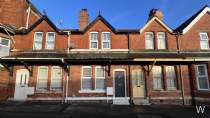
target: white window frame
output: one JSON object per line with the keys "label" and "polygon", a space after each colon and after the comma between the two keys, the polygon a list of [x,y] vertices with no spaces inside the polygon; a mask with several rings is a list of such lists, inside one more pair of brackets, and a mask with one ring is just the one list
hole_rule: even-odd
{"label": "white window frame", "polygon": [[[209,50],[209,40],[208,33],[206,32],[200,32],[199,36],[200,35],[200,49],[202,50]],[[201,41],[207,41],[207,43],[208,47],[205,49],[206,48],[202,48],[201,43]],[[207,39],[202,39],[202,36],[201,35],[206,35],[207,37]]]}
{"label": "white window frame", "polygon": [[[92,87],[91,89],[83,89],[82,84],[83,79],[90,79],[92,82],[92,67],[90,66],[82,66],[81,75],[81,88],[80,86],[82,92],[83,91],[92,91]],[[83,77],[83,69],[85,68],[90,68],[91,70],[91,77]]]}
{"label": "white window frame", "polygon": [[[98,49],[99,47],[99,33],[97,32],[90,32],[89,35],[89,49]],[[91,40],[91,34],[97,34],[97,40]],[[97,43],[97,48],[92,48],[91,45],[92,41],[93,42]]]}
{"label": "white window frame", "polygon": [[9,52],[8,57],[10,54],[10,49],[11,45],[10,47],[11,41],[9,39],[2,37],[0,37],[0,40],[4,39],[2,40],[8,40],[9,42],[8,41],[8,46],[7,46],[0,44],[0,45],[4,47],[8,47],[9,48]]}
{"label": "white window frame", "polygon": [[[53,90],[61,91],[62,89],[63,76],[63,72],[61,67],[57,66],[52,66],[51,69],[51,78],[50,85],[50,89]],[[59,68],[61,72],[61,87],[58,89],[56,89],[52,87],[53,73],[54,71],[53,70],[54,68],[58,69]]]}
{"label": "white window frame", "polygon": [[[153,90],[163,90],[163,68],[160,66],[153,66],[152,72],[153,84]],[[160,68],[161,78],[160,77],[161,82],[160,85],[161,83],[161,88],[155,88],[154,85],[154,80],[157,78],[154,77],[154,73],[157,71],[154,72],[155,67],[159,67]]]}
{"label": "white window frame", "polygon": [[[55,32],[48,32],[47,31],[46,36],[45,49],[48,50],[54,50],[55,48],[55,40],[56,36]],[[47,46],[48,38],[48,34],[50,34],[50,33],[54,34],[54,40],[53,49],[48,49]]]}
{"label": "white window frame", "polygon": [[[157,35],[158,49],[161,50],[165,50],[166,48],[166,33],[164,32],[158,32]],[[159,41],[162,40],[164,41],[164,44],[160,43],[162,44],[161,47],[160,46]],[[164,34],[164,39],[159,37],[159,35],[161,35]],[[165,46],[162,47],[163,44]]]}
{"label": "white window frame", "polygon": [[[196,74],[197,86],[198,90],[210,91],[208,90],[210,90],[209,83],[209,79],[208,74],[207,65],[205,64],[199,64],[201,65],[196,65],[196,72],[197,70]],[[202,89],[199,84],[199,77],[206,77],[207,78],[207,82],[208,88],[206,89]],[[205,70],[205,74],[207,75],[204,76],[199,76],[198,73],[198,66],[204,66]]]}
{"label": "white window frame", "polygon": [[[105,93],[106,86],[104,84],[104,89],[97,89],[96,86],[97,82],[96,81],[98,79],[103,79],[105,83],[106,74],[105,76],[106,72],[105,74],[105,67],[103,66],[96,66],[95,68],[95,90],[98,91],[104,91]],[[97,77],[97,69],[101,69],[101,67],[104,71],[103,70],[104,74],[104,77]]]}
{"label": "white window frame", "polygon": [[[48,83],[49,71],[49,67],[47,66],[39,66],[38,69],[37,79],[36,86],[36,90],[41,91],[47,91],[48,89]],[[45,89],[40,89],[38,86],[39,78],[40,68],[42,67],[47,69],[47,88]]]}
{"label": "white window frame", "polygon": [[[34,36],[33,45],[33,50],[42,50],[43,48],[42,43],[43,45],[43,32],[34,32]],[[35,49],[35,36],[37,33],[41,33],[42,35],[41,48],[42,49]]]}
{"label": "white window frame", "polygon": [[[176,81],[177,83],[176,79],[177,80],[176,74],[176,70],[175,66],[167,66],[165,68],[166,75],[167,87],[168,90],[176,90],[177,88]],[[173,80],[174,78],[173,82],[174,80],[174,87],[170,87],[168,84],[168,79],[172,79],[170,78],[168,78],[172,76],[168,74],[172,72],[168,72],[168,68],[172,68],[171,67],[174,69],[174,75]]]}
{"label": "white window frame", "polygon": [[[154,50],[155,46],[154,47],[154,42],[155,36],[153,32],[145,32],[145,49],[148,50]],[[153,48],[149,48],[147,47],[148,43],[147,45],[147,40],[146,35],[148,34],[152,34],[153,36],[152,41],[152,45],[151,43],[152,47]]]}
{"label": "white window frame", "polygon": [[[102,49],[111,49],[111,33],[109,32],[102,32],[101,35],[101,45]],[[108,40],[104,40],[104,34],[109,34],[110,38],[109,36],[110,39]],[[103,46],[104,41],[105,43],[109,43],[109,48],[104,48],[104,44]]]}

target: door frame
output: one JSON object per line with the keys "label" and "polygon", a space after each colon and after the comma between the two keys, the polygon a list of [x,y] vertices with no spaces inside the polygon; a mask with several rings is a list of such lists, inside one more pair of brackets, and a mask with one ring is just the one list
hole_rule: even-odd
{"label": "door frame", "polygon": [[[19,69],[17,70],[16,70],[15,83],[15,87],[14,96],[14,100],[19,100],[15,98],[16,91],[17,87],[17,81],[18,73],[27,73],[28,74],[27,83],[26,81],[27,85],[26,85],[28,89],[28,84],[30,76],[30,74],[28,70],[26,69]],[[26,92],[26,96],[24,97],[26,97],[25,101],[27,98],[27,90],[24,92]],[[23,101],[24,101],[24,100],[23,99]]]}
{"label": "door frame", "polygon": [[[127,87],[126,83],[127,85],[126,80],[126,70],[124,69],[114,69],[113,72],[113,86],[114,90],[113,88],[114,93],[113,96],[115,99],[115,72],[118,71],[124,72],[124,76],[125,88],[124,93],[125,91],[125,96],[123,97],[127,97]],[[117,98],[118,98],[118,97],[117,96]]]}
{"label": "door frame", "polygon": [[143,70],[141,69],[133,69],[131,72],[132,86],[132,97],[135,98],[133,95],[133,72],[135,71],[139,71],[143,73],[143,77],[144,81],[143,79],[144,83],[144,97],[142,98],[146,98],[146,76]]}

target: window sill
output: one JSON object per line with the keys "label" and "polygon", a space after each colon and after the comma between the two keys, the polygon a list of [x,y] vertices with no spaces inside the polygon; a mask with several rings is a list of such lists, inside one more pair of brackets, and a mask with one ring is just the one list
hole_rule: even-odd
{"label": "window sill", "polygon": [[206,92],[210,92],[210,89],[199,89],[196,91]]}
{"label": "window sill", "polygon": [[45,90],[39,90],[41,89],[37,90],[36,89],[35,93],[62,93],[62,90],[61,89],[57,90],[59,89],[55,90],[57,89]]}
{"label": "window sill", "polygon": [[104,90],[79,90],[79,93],[106,93],[106,91]]}

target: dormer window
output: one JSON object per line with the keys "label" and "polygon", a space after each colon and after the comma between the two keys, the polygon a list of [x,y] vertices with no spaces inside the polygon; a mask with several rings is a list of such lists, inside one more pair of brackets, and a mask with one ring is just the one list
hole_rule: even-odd
{"label": "dormer window", "polygon": [[209,48],[209,41],[208,34],[206,32],[202,32],[201,34],[200,32],[200,46],[202,50],[208,50]]}
{"label": "dormer window", "polygon": [[36,50],[41,50],[42,48],[42,47],[43,33],[41,32],[35,32],[34,37],[34,42],[33,49]]}
{"label": "dormer window", "polygon": [[102,32],[102,49],[110,49],[110,32]]}
{"label": "dormer window", "polygon": [[98,49],[98,32],[90,32],[90,49]]}
{"label": "dormer window", "polygon": [[145,35],[145,37],[146,49],[154,49],[154,36],[153,32],[146,32]]}
{"label": "dormer window", "polygon": [[48,32],[46,36],[46,42],[45,49],[49,50],[53,50],[55,46],[55,33],[53,32]]}

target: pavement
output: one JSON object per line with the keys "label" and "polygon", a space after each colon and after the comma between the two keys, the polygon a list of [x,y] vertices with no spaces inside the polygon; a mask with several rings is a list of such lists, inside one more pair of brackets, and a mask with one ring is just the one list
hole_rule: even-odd
{"label": "pavement", "polygon": [[46,117],[55,118],[108,118],[210,118],[210,111],[209,106],[205,108],[204,114],[197,114],[196,109],[195,107],[191,106],[183,106],[161,105],[139,106],[130,105],[124,106],[123,106],[107,104],[79,103],[70,104],[52,103],[42,103],[38,102],[34,103],[26,102],[7,102],[3,103],[0,103],[0,118],[48,118]]}

